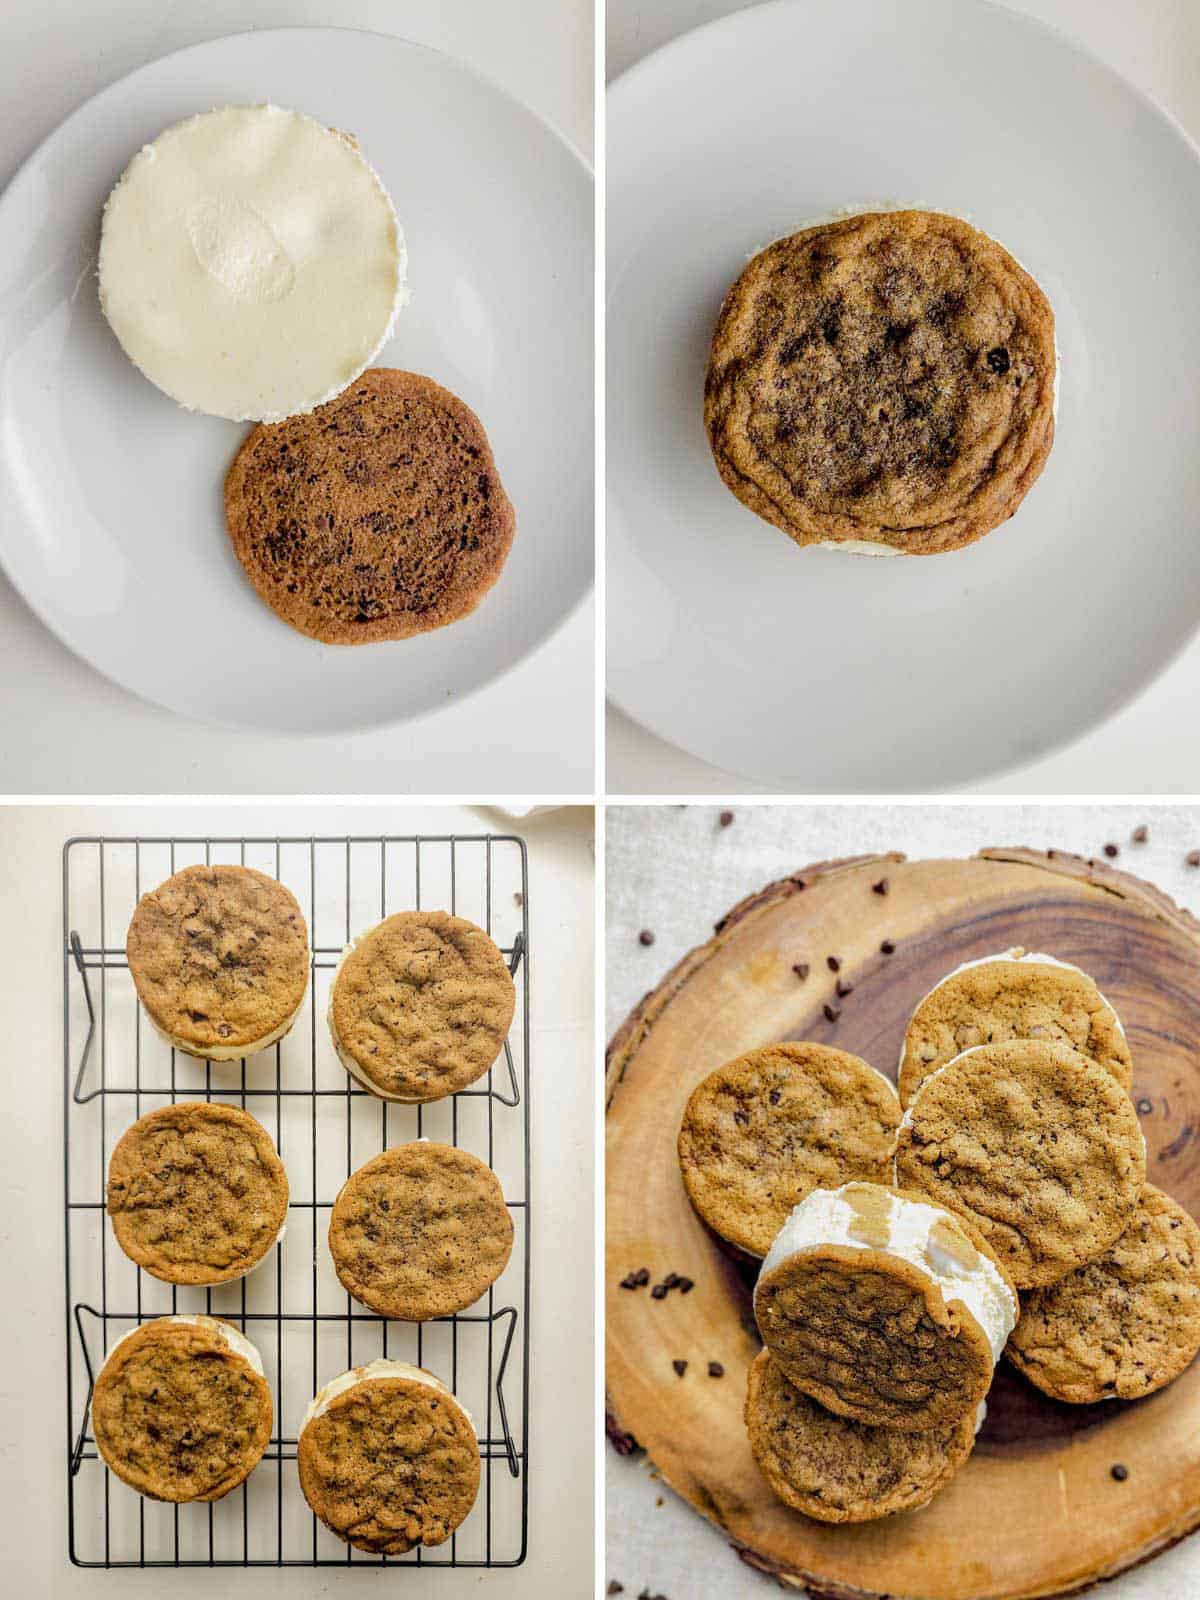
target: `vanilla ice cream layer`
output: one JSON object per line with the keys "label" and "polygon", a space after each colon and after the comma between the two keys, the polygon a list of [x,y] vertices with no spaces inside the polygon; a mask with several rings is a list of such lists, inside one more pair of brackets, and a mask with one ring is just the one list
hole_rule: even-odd
{"label": "vanilla ice cream layer", "polygon": [[[156,1320],[207,1328],[213,1332],[235,1353],[247,1362],[259,1376],[264,1376],[264,1366],[258,1350],[242,1332],[219,1319],[202,1314],[173,1314]],[[106,1360],[106,1364],[120,1346],[140,1331],[140,1327],[131,1330],[116,1341],[109,1351]]]}
{"label": "vanilla ice cream layer", "polygon": [[992,1260],[973,1248],[974,1264],[966,1266],[937,1239],[933,1229],[949,1222],[961,1233],[957,1217],[941,1208],[880,1191],[887,1201],[887,1244],[868,1244],[853,1231],[862,1219],[845,1197],[849,1184],[835,1190],[815,1190],[792,1211],[763,1262],[758,1282],[793,1256],[821,1246],[881,1250],[908,1263],[937,1285],[947,1303],[955,1299],[963,1304],[988,1338],[994,1362],[998,1360],[1019,1315],[1017,1300]]}
{"label": "vanilla ice cream layer", "polygon": [[[1059,967],[1076,973],[1094,982],[1090,975],[1080,968],[1048,954],[1026,951],[1021,947],[1014,947],[1008,950],[962,963],[940,980],[913,1008],[913,1014],[942,986],[966,970],[994,962],[1005,962],[1043,964]],[[1119,1015],[1111,1003],[1097,988],[1103,1003],[1112,1016],[1116,1027],[1122,1038],[1127,1038]],[[903,1065],[905,1046],[902,1042],[899,1064]]]}
{"label": "vanilla ice cream layer", "polygon": [[405,293],[406,252],[402,231],[385,187],[350,139],[295,111],[262,105],[225,107],[195,116],[167,129],[132,158],[105,205],[99,259],[99,292],[102,309],[127,355],[150,381],[186,408],[234,420],[273,421],[308,412],[342,392],[371,363],[389,337]]}
{"label": "vanilla ice cream layer", "polygon": [[222,1062],[230,1062],[254,1055],[268,1048],[286,1035],[293,1026],[303,1008],[304,1000],[303,996],[298,1006],[279,1026],[260,1038],[243,1045],[207,1047],[202,1055],[198,1055],[195,1046],[164,1029],[146,1012],[154,1031],[171,1047],[194,1058]]}
{"label": "vanilla ice cream layer", "polygon": [[364,1381],[393,1378],[404,1378],[431,1387],[460,1410],[473,1430],[474,1424],[470,1414],[441,1380],[426,1370],[407,1363],[388,1359],[376,1359],[362,1366],[350,1370],[331,1380],[322,1387],[308,1404],[300,1426],[300,1435],[311,1422],[325,1413],[335,1398]]}

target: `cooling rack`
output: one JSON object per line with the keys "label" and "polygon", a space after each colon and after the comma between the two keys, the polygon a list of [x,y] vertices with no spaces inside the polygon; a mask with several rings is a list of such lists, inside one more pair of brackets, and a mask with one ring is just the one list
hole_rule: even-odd
{"label": "cooling rack", "polygon": [[[520,1565],[527,1550],[530,1299],[529,966],[527,854],[523,839],[505,834],[377,837],[72,838],[63,854],[64,1176],[66,1258],[68,1539],[71,1562],[86,1567],[360,1566],[495,1567]],[[143,1016],[125,959],[125,931],[139,894],[193,862],[240,863],[268,872],[291,889],[306,914],[311,947],[311,980],[303,1011],[285,1040],[239,1063],[205,1063],[170,1049]],[[387,914],[419,908],[451,910],[485,927],[505,954],[517,985],[517,1007],[503,1054],[478,1085],[431,1105],[411,1107],[382,1102],[350,1079],[335,1056],[324,1018],[333,971],[346,943]],[[343,1370],[382,1356],[426,1366],[448,1383],[475,1420],[482,1465],[480,1492],[470,1515],[445,1545],[399,1557],[376,1557],[344,1546],[307,1510],[294,1465],[299,1418],[316,1389]],[[231,1319],[260,1349],[275,1405],[274,1437],[248,1481],[216,1504],[167,1505],[142,1498],[107,1471],[90,1430],[91,1390],[107,1349],[139,1322],[171,1312],[206,1312]],[[286,1234],[277,1250],[242,1281],[206,1289],[170,1286],[142,1273],[114,1243],[103,1207],[106,1165],[118,1137],[140,1114],[178,1100],[204,1098],[242,1106],[260,1119],[274,1138],[288,1173],[291,1193]],[[421,1135],[469,1149],[498,1173],[514,1223],[513,1257],[484,1300],[455,1316],[417,1325],[387,1321],[351,1300],[337,1280],[326,1244],[328,1213],[345,1177],[378,1151]]]}

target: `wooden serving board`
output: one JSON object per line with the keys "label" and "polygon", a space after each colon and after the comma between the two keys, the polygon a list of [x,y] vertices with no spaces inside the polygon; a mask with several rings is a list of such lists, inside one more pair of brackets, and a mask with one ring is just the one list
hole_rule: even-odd
{"label": "wooden serving board", "polygon": [[[921,1511],[855,1527],[826,1526],[793,1512],[773,1497],[755,1467],[741,1422],[747,1367],[759,1348],[749,1300],[755,1269],[737,1265],[691,1212],[678,1172],[674,1141],[691,1088],[715,1066],[749,1048],[789,1038],[828,1042],[855,1052],[894,1078],[906,1018],[916,1001],[956,964],[1019,944],[1073,961],[1091,973],[1124,1020],[1134,1055],[1134,1094],[1147,1140],[1150,1179],[1200,1216],[1200,925],[1151,886],[1103,865],[1060,854],[995,848],[972,860],[907,862],[898,855],[825,863],[770,886],[738,905],[635,1009],[610,1044],[607,1179],[607,1366],[609,1430],[619,1448],[642,1445],[673,1488],[728,1535],[747,1563],[826,1600],[1002,1600],[1072,1593],[1149,1558],[1200,1524],[1200,1361],[1166,1390],[1139,1402],[1073,1407],[1048,1401],[1002,1362],[975,1454],[949,1488]],[[672,1272],[694,1279],[694,1290],[654,1301],[647,1290],[622,1290],[619,1280],[644,1265],[655,1282]],[[853,993],[838,999],[829,955]],[[723,1379],[706,1375],[710,1359],[724,1364]],[[671,1367],[676,1357],[690,1363],[682,1380]]]}

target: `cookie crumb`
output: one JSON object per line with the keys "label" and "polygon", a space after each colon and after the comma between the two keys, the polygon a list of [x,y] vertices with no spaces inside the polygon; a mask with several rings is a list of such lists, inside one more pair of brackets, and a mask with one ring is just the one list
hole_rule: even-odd
{"label": "cookie crumb", "polygon": [[612,1596],[620,1594],[624,1592],[624,1586],[618,1581],[614,1579],[609,1581],[606,1591],[607,1596]]}
{"label": "cookie crumb", "polygon": [[518,908],[524,906],[524,897],[521,891],[516,891],[513,896],[514,904]]}
{"label": "cookie crumb", "polygon": [[1186,858],[1186,866],[1193,868],[1200,867],[1200,850],[1194,850],[1189,852]]}
{"label": "cookie crumb", "polygon": [[728,827],[735,821],[735,813],[731,810],[725,810],[720,813],[719,820],[720,825],[723,829]]}
{"label": "cookie crumb", "polygon": [[655,935],[650,929],[642,929],[638,936],[640,944],[644,946],[649,946],[654,944],[655,940]]}
{"label": "cookie crumb", "polygon": [[1143,824],[1134,829],[1131,835],[1132,842],[1136,844],[1142,844],[1146,843],[1149,837],[1148,825]]}

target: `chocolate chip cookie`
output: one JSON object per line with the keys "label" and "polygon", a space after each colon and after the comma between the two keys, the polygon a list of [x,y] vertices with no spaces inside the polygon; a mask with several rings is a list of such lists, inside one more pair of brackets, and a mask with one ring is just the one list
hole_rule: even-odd
{"label": "chocolate chip cookie", "polygon": [[93,1430],[100,1454],[107,1466],[126,1484],[151,1499],[180,1503],[218,1500],[240,1484],[256,1466],[270,1440],[273,1416],[272,1400],[258,1352],[246,1337],[224,1320],[202,1315],[171,1315],[145,1323],[115,1344],[97,1378],[92,1401]]}
{"label": "chocolate chip cookie", "polygon": [[1200,1228],[1182,1207],[1155,1187],[1146,1184],[1133,1219],[1107,1253],[1048,1286],[1024,1296],[1020,1321],[1007,1346],[1008,1359],[1035,1385],[1053,1398],[1077,1404],[1114,1398],[1135,1399],[1160,1389],[1180,1375],[1200,1351]]}
{"label": "chocolate chip cookie", "polygon": [[870,1426],[827,1412],[792,1384],[764,1349],[750,1366],[744,1416],[752,1453],[771,1490],[789,1507],[826,1523],[866,1522],[924,1506],[950,1481],[974,1448],[977,1413],[967,1410],[956,1420],[922,1433]]}
{"label": "chocolate chip cookie", "polygon": [[940,982],[915,1008],[906,1032],[899,1071],[900,1102],[907,1107],[923,1080],[956,1055],[974,1046],[1014,1039],[1052,1039],[1068,1045],[1109,1072],[1126,1092],[1132,1083],[1132,1061],[1128,1042],[1116,1011],[1085,972],[1054,957],[1017,949],[962,965]]}
{"label": "chocolate chip cookie", "polygon": [[342,958],[332,988],[327,1019],[336,1051],[347,1071],[380,1098],[409,1102],[431,1102],[470,1086],[490,1068],[503,1048],[515,1007],[515,987],[503,955],[487,934],[473,923],[442,911],[413,911],[394,914],[359,938]]}
{"label": "chocolate chip cookie", "polygon": [[864,543],[900,554],[930,555],[970,544],[1013,515],[1045,465],[1053,440],[1057,362],[1053,311],[1037,283],[998,243],[957,217],[913,210],[859,215],[805,229],[767,247],[752,259],[726,295],[713,339],[705,393],[705,422],[717,470],[737,499],[800,543]]}
{"label": "chocolate chip cookie", "polygon": [[750,1051],[710,1073],[691,1093],[677,1138],[680,1168],[689,1199],[703,1222],[747,1254],[764,1257],[793,1207],[814,1188],[832,1188],[854,1178],[887,1181],[900,1109],[893,1085],[858,1057],[822,1044],[787,1042]]}
{"label": "chocolate chip cookie", "polygon": [[301,1487],[310,1508],[335,1535],[362,1551],[392,1555],[443,1543],[465,1519],[474,1504],[480,1482],[480,1458],[472,1419],[440,1380],[422,1369],[384,1360],[342,1375],[313,1398],[301,1428],[296,1452]]}
{"label": "chocolate chip cookie", "polygon": [[1108,1071],[1056,1040],[1014,1040],[969,1049],[926,1079],[904,1115],[897,1140],[896,1182],[953,1209],[974,1223],[1019,1290],[1045,1286],[1106,1252],[1132,1220],[1145,1178],[1145,1146],[1133,1104]]}
{"label": "chocolate chip cookie", "polygon": [[155,1029],[176,1049],[210,1060],[232,1060],[262,1050],[287,1033],[302,1006],[310,972],[307,929],[297,900],[280,882],[259,871],[238,865],[195,866],[182,869],[139,900],[128,930],[126,947],[129,969],[141,1001]]}
{"label": "chocolate chip cookie", "polygon": [[261,1261],[281,1237],[287,1215],[289,1189],[285,1171],[266,1128],[243,1109],[218,1103],[180,1102],[146,1114],[126,1130],[114,1149],[108,1171],[107,1208],[117,1241],[127,1256],[156,1278],[177,1284],[213,1285],[242,1277]]}
{"label": "chocolate chip cookie", "polygon": [[350,1294],[381,1315],[411,1322],[452,1315],[477,1301],[504,1269],[512,1251],[514,1227],[498,1180],[490,1168],[467,1151],[421,1139],[386,1151],[359,1168],[341,1188],[331,1212],[328,1243],[339,1279]]}
{"label": "chocolate chip cookie", "polygon": [[406,638],[450,624],[470,614],[499,579],[514,538],[515,519],[481,421],[463,401],[427,377],[404,371],[371,368],[335,399],[311,413],[253,429],[228,471],[225,487],[226,523],[235,554],[260,598],[293,628],[326,644],[351,645]]}

